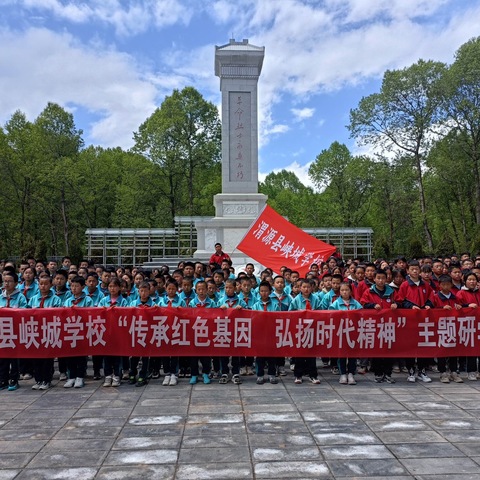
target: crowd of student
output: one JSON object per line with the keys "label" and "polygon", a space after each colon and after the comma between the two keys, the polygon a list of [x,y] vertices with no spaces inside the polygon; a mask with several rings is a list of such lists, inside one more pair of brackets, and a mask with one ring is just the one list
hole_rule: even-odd
{"label": "crowd of student", "polygon": [[[218,243],[209,263],[182,261],[172,273],[167,266],[150,271],[129,267],[105,267],[84,259],[75,266],[69,257],[64,257],[59,266],[54,259],[46,263],[29,258],[17,265],[0,259],[1,287],[0,308],[24,308],[81,307],[146,306],[214,308],[239,308],[263,311],[312,310],[394,309],[398,308],[417,309],[441,308],[446,309],[477,308],[480,304],[480,292],[477,285],[480,278],[480,257],[472,259],[468,253],[438,258],[425,257],[408,261],[401,256],[391,262],[381,259],[369,264],[356,259],[346,261],[333,257],[321,265],[313,264],[309,273],[302,279],[297,272],[285,267],[276,276],[268,267],[256,277],[254,264],[247,264],[244,270],[236,275],[228,257]],[[122,380],[140,387],[159,377],[163,367],[163,385],[176,386],[179,376],[188,376],[192,385],[200,379],[207,384],[216,378],[220,384],[240,384],[243,375],[257,375],[257,384],[278,383],[278,376],[286,376],[285,358],[215,357],[149,357],[92,356],[94,379],[100,380],[103,368],[104,387],[119,387]],[[470,382],[479,379],[477,357],[450,357],[434,359],[415,358],[394,360],[389,358],[357,359],[353,358],[323,359],[339,377],[340,384],[356,385],[355,374],[373,370],[375,382],[395,383],[391,372],[406,372],[408,382],[432,382],[426,371],[430,368],[438,369],[441,383],[463,382],[461,375],[465,371]],[[32,390],[47,390],[52,386],[54,359],[4,359],[0,360],[0,389],[17,390],[20,380],[35,380]],[[58,358],[59,374],[65,388],[82,388],[86,374],[87,357]],[[315,384],[319,383],[316,358],[290,358],[295,384],[301,384],[304,378]]]}

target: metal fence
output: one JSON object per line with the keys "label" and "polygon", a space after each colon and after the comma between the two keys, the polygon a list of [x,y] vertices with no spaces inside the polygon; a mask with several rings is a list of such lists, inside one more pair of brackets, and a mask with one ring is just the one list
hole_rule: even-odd
{"label": "metal fence", "polygon": [[[107,265],[139,265],[149,262],[153,259],[173,259],[192,258],[197,248],[197,233],[195,227],[195,221],[203,217],[175,217],[175,228],[161,229],[86,229],[87,245],[87,256],[95,262]],[[370,228],[313,228],[303,230],[319,239],[327,242],[336,246],[343,257],[360,257],[371,261],[373,245],[372,238],[374,231]]]}

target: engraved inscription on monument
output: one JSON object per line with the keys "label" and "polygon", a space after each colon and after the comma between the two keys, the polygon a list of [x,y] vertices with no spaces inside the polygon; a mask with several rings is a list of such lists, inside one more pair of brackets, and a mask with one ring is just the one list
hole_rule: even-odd
{"label": "engraved inscription on monument", "polygon": [[229,92],[229,110],[230,116],[229,120],[230,124],[229,147],[230,156],[229,171],[229,180],[232,182],[250,182],[252,178],[251,151],[251,92]]}

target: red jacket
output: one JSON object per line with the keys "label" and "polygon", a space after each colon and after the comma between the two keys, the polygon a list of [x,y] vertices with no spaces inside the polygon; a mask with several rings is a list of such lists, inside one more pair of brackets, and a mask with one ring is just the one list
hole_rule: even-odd
{"label": "red jacket", "polygon": [[479,305],[480,305],[480,290],[476,290],[472,291],[468,289],[464,289],[462,288],[456,295],[458,303],[462,305],[462,307],[466,307],[470,304],[473,303]]}
{"label": "red jacket", "polygon": [[428,306],[433,307],[433,289],[421,279],[418,286],[407,276],[407,280],[402,283],[399,289],[397,300],[402,304],[402,308],[412,308],[413,306],[417,306],[421,308]]}
{"label": "red jacket", "polygon": [[441,291],[439,291],[434,294],[434,298],[433,302],[435,308],[442,308],[448,305],[452,307],[453,308],[455,308],[455,304],[459,304],[460,303],[457,298],[452,292],[449,298],[444,295],[443,295]]}
{"label": "red jacket", "polygon": [[396,298],[397,292],[390,286],[386,285],[382,297],[379,293],[376,287],[372,286],[371,288],[364,292],[360,302],[364,308],[373,308],[376,304],[380,305],[382,309],[391,309],[392,304],[396,303]]}

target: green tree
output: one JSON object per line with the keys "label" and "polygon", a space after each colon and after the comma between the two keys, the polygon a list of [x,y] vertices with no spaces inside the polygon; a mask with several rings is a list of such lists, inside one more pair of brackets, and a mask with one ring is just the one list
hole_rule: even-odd
{"label": "green tree", "polygon": [[195,199],[203,186],[195,181],[197,173],[210,167],[219,160],[221,145],[221,126],[216,107],[211,103],[204,100],[200,93],[192,87],[186,87],[182,91],[174,90],[171,96],[165,98],[161,105],[139,128],[134,134],[135,145],[132,151],[143,155],[161,168],[160,172],[165,180],[159,188],[160,194],[169,200],[172,225],[174,217],[186,207],[190,215],[195,215]]}
{"label": "green tree", "polygon": [[343,143],[333,142],[330,147],[319,154],[309,168],[309,175],[316,187],[323,191],[322,197],[328,198],[330,205],[329,217],[339,226],[346,227],[355,227],[361,225],[364,221],[371,205],[371,194],[374,175],[374,162],[365,157],[354,157]]}
{"label": "green tree", "polygon": [[370,144],[386,152],[412,156],[416,169],[419,200],[424,233],[429,249],[433,249],[433,240],[427,217],[427,205],[423,181],[424,160],[431,146],[435,129],[441,119],[441,97],[439,93],[439,82],[446,70],[446,66],[439,62],[420,60],[412,66],[399,70],[387,71],[384,75],[380,92],[363,98],[356,109],[350,110],[350,123],[348,127],[353,137],[359,140],[361,144]]}
{"label": "green tree", "polygon": [[461,46],[456,53],[454,62],[449,68],[443,77],[442,85],[443,105],[449,125],[453,125],[454,129],[458,133],[457,144],[469,158],[474,181],[475,217],[476,224],[480,226],[480,37],[476,37]]}

